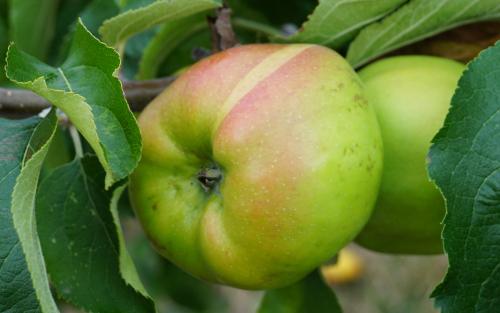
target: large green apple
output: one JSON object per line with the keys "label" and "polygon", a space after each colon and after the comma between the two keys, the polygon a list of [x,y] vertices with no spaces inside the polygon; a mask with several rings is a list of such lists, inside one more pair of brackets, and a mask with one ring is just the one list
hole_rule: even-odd
{"label": "large green apple", "polygon": [[283,286],[298,280],[323,262],[334,256],[339,249],[354,238],[368,220],[375,202],[380,180],[382,160],[382,144],[375,113],[364,97],[360,80],[344,59],[329,49],[312,45],[247,45],[231,49],[202,60],[184,73],[146,108],[139,118],[144,147],[142,161],[131,178],[130,193],[133,206],[147,234],[159,253],[192,275],[210,281],[248,289],[265,289]]}
{"label": "large green apple", "polygon": [[447,59],[427,56],[402,56],[388,58],[374,63],[361,71],[360,75],[364,83],[367,96],[375,108],[381,129],[384,146],[384,167],[380,192],[374,213],[367,225],[358,237],[357,242],[364,246],[377,251],[393,253],[414,254],[430,254],[442,252],[441,233],[441,223],[445,212],[443,198],[434,184],[429,181],[426,170],[426,157],[433,137],[442,125],[449,108],[452,96],[460,76],[464,69],[464,65]]}

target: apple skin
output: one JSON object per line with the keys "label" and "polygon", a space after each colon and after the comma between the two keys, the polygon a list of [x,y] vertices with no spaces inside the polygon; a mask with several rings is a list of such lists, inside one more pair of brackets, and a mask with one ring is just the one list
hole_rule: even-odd
{"label": "apple skin", "polygon": [[[361,82],[347,62],[331,49],[313,45],[266,45],[243,45],[211,56],[191,67],[145,108],[139,119],[143,140],[143,156],[138,168],[131,177],[130,194],[132,205],[146,233],[159,253],[187,272],[201,279],[246,289],[267,289],[285,286],[302,278],[354,238],[368,220],[374,205],[379,185],[382,165],[382,144],[375,113],[364,97]],[[222,179],[209,190],[199,182],[199,175],[209,170],[222,173]]]}
{"label": "apple skin", "polygon": [[443,124],[459,79],[465,67],[463,64],[447,59],[427,56],[397,56],[378,61],[361,70],[359,74],[365,85],[366,95],[376,111],[382,134],[384,145],[384,167],[379,195],[373,215],[368,223],[356,240],[361,245],[375,251],[400,254],[431,254],[442,253],[441,224],[445,212],[444,201],[438,189],[428,178],[426,167],[426,158],[432,139]]}

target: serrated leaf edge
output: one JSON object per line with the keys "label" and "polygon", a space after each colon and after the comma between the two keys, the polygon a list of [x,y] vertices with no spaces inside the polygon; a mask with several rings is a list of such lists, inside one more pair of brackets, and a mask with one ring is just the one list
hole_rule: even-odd
{"label": "serrated leaf edge", "polygon": [[[437,28],[432,31],[402,42],[379,51],[377,53],[370,56],[364,56],[360,57],[356,55],[353,57],[351,48],[355,46],[358,38],[361,36],[367,27],[374,25],[379,25],[396,14],[412,2],[408,2],[400,7],[395,11],[388,15],[380,21],[370,24],[359,33],[357,37],[352,40],[348,50],[346,58],[351,65],[355,68],[358,68],[384,54],[397,49],[433,36],[451,29],[476,22],[500,19],[500,13],[481,17],[475,17],[444,26],[445,27]],[[369,45],[357,50],[364,51],[367,51],[372,44]],[[374,40],[371,42],[375,42],[375,38]]]}
{"label": "serrated leaf edge", "polygon": [[[120,46],[120,42],[126,40],[129,36],[122,37],[122,34],[125,33],[126,27],[124,27],[118,32],[114,34],[108,32],[109,25],[112,25],[118,21],[132,15],[139,15],[143,12],[159,10],[163,5],[169,5],[172,0],[157,0],[157,1],[147,6],[142,7],[124,12],[105,21],[104,21],[98,31],[102,38],[104,42],[111,46]],[[157,19],[150,20],[146,28],[134,33],[137,33],[148,29],[160,23],[166,16],[162,16]],[[199,0],[201,7],[202,1],[208,5],[212,3],[214,8],[221,5],[220,0]],[[187,8],[190,10],[192,8]],[[132,36],[133,34],[129,35]]]}
{"label": "serrated leaf edge", "polygon": [[113,192],[110,204],[110,209],[116,229],[118,237],[119,245],[119,263],[121,275],[125,282],[141,294],[147,298],[151,299],[144,286],[137,272],[133,261],[128,251],[126,246],[118,212],[118,202],[124,191],[128,185],[128,181],[127,181],[116,187]]}
{"label": "serrated leaf edge", "polygon": [[[35,171],[35,180],[38,181],[40,173],[41,166],[44,160],[53,137],[56,131],[56,127],[54,127],[51,134],[41,148],[32,155],[22,166],[21,171],[16,181],[12,194],[11,209],[12,218],[26,261],[27,266],[29,270],[36,296],[44,313],[55,313],[59,312],[50,290],[48,277],[39,239],[36,231],[35,208],[35,199],[37,187],[35,185],[33,193],[25,194],[20,189],[25,178],[28,174],[25,169],[34,167]],[[22,205],[17,202],[30,201],[32,208],[30,221],[26,221],[18,217],[20,210],[27,209]],[[31,224],[31,233],[26,235],[18,231],[23,228],[23,224],[28,222]],[[39,124],[33,132],[32,137],[36,132]],[[31,253],[33,248],[36,253]],[[31,196],[31,199],[23,200]],[[50,116],[46,118],[56,118]],[[32,246],[28,247],[29,242]],[[53,125],[57,125],[56,121]],[[39,275],[32,275],[34,273]]]}

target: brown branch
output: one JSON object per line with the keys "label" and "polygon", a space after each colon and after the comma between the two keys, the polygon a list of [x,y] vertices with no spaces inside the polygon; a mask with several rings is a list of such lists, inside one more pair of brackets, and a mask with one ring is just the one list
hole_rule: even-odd
{"label": "brown branch", "polygon": [[[0,115],[10,115],[14,113],[18,115],[35,114],[50,106],[49,102],[31,91],[20,89],[0,88]],[[127,101],[133,111],[140,111],[167,86],[176,78],[174,77],[168,77],[159,79],[140,81],[123,81],[123,88]]]}

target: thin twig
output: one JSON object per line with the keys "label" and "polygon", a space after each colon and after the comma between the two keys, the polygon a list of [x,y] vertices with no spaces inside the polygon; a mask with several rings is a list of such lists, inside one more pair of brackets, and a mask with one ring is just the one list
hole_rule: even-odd
{"label": "thin twig", "polygon": [[[10,113],[19,113],[20,115],[31,114],[35,114],[50,106],[50,102],[30,91],[21,89],[0,88],[0,115],[7,115]],[[140,81],[123,81],[123,89],[127,100],[130,106],[133,111],[140,111],[167,86],[176,78],[174,77],[168,77],[159,79]]]}

